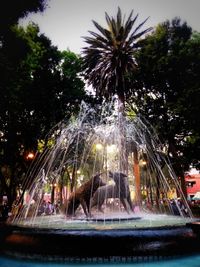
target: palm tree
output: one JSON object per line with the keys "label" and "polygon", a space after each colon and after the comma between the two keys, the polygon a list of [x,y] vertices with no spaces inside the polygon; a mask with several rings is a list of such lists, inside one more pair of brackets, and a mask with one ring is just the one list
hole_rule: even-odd
{"label": "palm tree", "polygon": [[106,29],[100,26],[97,22],[93,21],[94,24],[100,33],[89,31],[92,36],[88,37],[84,37],[85,41],[89,46],[83,48],[82,55],[85,72],[85,77],[88,82],[96,91],[97,96],[104,97],[108,99],[116,94],[123,105],[129,94],[128,75],[133,72],[137,65],[134,57],[134,53],[138,48],[138,40],[152,28],[148,28],[139,32],[142,27],[148,18],[134,28],[138,15],[133,17],[133,9],[131,13],[126,21],[124,16],[123,20],[121,10],[118,6],[117,18],[110,17],[106,12],[105,16],[108,28]]}
{"label": "palm tree", "polygon": [[[97,96],[105,98],[109,100],[112,96],[117,95],[119,102],[119,123],[121,132],[120,157],[121,155],[120,164],[120,170],[127,172],[127,161],[123,159],[127,157],[124,135],[123,118],[125,102],[132,91],[129,85],[128,77],[130,73],[133,73],[137,65],[134,55],[134,53],[138,48],[138,42],[142,36],[151,30],[150,28],[140,31],[148,18],[146,19],[136,27],[134,27],[139,14],[133,17],[133,9],[127,19],[126,21],[122,16],[121,10],[118,6],[118,10],[116,18],[111,17],[105,12],[105,16],[107,24],[107,29],[100,26],[97,22],[93,21],[93,22],[99,33],[88,31],[92,35],[89,37],[84,37],[85,41],[89,46],[84,47],[82,52],[83,64],[85,72],[85,77],[89,84],[95,89]],[[140,184],[139,169],[137,148],[135,148],[134,155],[135,155],[134,164],[135,182],[137,201],[139,204],[140,200]]]}

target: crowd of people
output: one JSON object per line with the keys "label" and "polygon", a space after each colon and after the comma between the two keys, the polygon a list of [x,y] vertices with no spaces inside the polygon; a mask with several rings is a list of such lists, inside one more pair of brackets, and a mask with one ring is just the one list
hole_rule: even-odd
{"label": "crowd of people", "polygon": [[49,201],[47,201],[43,200],[43,201],[39,207],[38,212],[39,217],[41,215],[49,215],[58,214],[59,212],[59,203],[56,203],[54,204]]}
{"label": "crowd of people", "polygon": [[[59,202],[55,203],[51,203],[51,201],[47,200],[43,200],[41,204],[39,206],[37,213],[38,216],[47,215],[52,215],[59,214],[60,212],[60,204]],[[187,208],[180,199],[170,199],[168,203],[171,210],[172,214],[177,215],[188,216],[188,212]],[[10,213],[14,213],[15,207],[14,203],[13,203],[11,211],[10,210],[7,201],[4,200],[0,206],[0,221],[5,222],[8,218]],[[195,216],[197,212],[199,216],[200,214],[200,202],[196,203],[191,202],[188,203],[193,212],[194,210]],[[145,210],[152,212],[156,212],[156,203],[152,204],[151,204],[147,201],[148,202],[143,203],[143,207],[146,206]],[[161,206],[165,206],[163,202]],[[16,204],[17,209],[20,208]]]}
{"label": "crowd of people", "polygon": [[[11,218],[16,215],[17,215],[20,209],[23,205],[19,205],[19,203],[15,203],[18,201],[14,201],[12,206],[10,209],[7,203],[7,201],[3,201],[1,205],[0,203],[0,222],[5,222],[9,217]],[[45,215],[50,215],[59,214],[60,210],[59,209],[59,203],[52,204],[50,201],[47,201],[43,200],[43,201],[39,207],[38,210],[37,214],[38,216]]]}

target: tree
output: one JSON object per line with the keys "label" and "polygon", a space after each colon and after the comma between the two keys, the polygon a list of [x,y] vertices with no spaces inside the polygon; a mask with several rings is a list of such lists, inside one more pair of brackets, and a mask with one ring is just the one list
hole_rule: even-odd
{"label": "tree", "polygon": [[[65,117],[67,118],[78,111],[80,102],[84,97],[84,84],[79,75],[81,71],[81,60],[73,53],[69,51],[62,52],[58,51],[57,47],[53,46],[48,38],[39,33],[39,29],[37,25],[29,25],[26,30],[16,27],[12,27],[13,32],[16,36],[15,40],[19,40],[19,51],[22,51],[21,57],[18,53],[18,59],[14,62],[13,58],[3,66],[3,60],[1,61],[1,69],[4,74],[3,78],[0,83],[2,89],[0,103],[0,129],[1,137],[0,141],[1,157],[0,168],[2,194],[5,193],[9,199],[9,204],[11,204],[16,195],[16,189],[22,182],[24,173],[26,173],[30,160],[27,159],[27,155],[31,151],[35,153],[37,149],[38,140],[43,138],[55,124]],[[11,51],[5,47],[1,51],[1,58],[3,59]],[[25,46],[26,52],[22,53]],[[6,66],[6,70],[2,69]]]}
{"label": "tree", "polygon": [[[27,44],[18,36],[17,36],[13,30],[13,26],[17,23],[19,19],[25,17],[30,12],[42,12],[46,6],[46,0],[40,0],[26,1],[21,0],[17,1],[6,1],[2,7],[0,13],[0,71],[1,75],[0,88],[0,97],[1,101],[0,108],[0,148],[1,154],[0,161],[0,180],[1,186],[0,199],[4,193],[8,196],[9,205],[12,201],[11,194],[14,198],[16,186],[15,182],[10,180],[11,175],[13,178],[15,175],[12,170],[15,163],[16,155],[15,139],[13,140],[13,128],[15,124],[15,113],[11,114],[10,109],[12,110],[18,106],[18,101],[13,101],[19,89],[16,82],[16,79],[19,74],[16,70],[20,64],[21,60],[25,59],[28,49]],[[20,160],[16,163],[18,169],[20,170],[23,164],[19,168],[18,164]],[[7,138],[8,138],[14,141],[10,143]],[[7,122],[12,120],[13,124]],[[10,134],[5,134],[8,130]],[[11,90],[8,92],[9,86]],[[10,92],[14,92],[14,95]],[[9,167],[7,164],[9,161]],[[7,145],[5,149],[5,144]]]}
{"label": "tree", "polygon": [[40,130],[41,134],[47,133],[53,126],[64,118],[69,118],[74,113],[78,111],[80,103],[85,96],[84,83],[80,77],[79,73],[81,73],[81,60],[77,55],[70,51],[58,51],[57,47],[53,46],[52,45],[50,40],[42,34],[39,34],[39,28],[35,25],[29,25],[26,31],[22,33],[31,48],[31,52],[28,56],[26,61],[24,61],[24,68],[27,72],[30,82],[25,88],[25,102],[30,104],[30,111],[32,114],[34,121],[37,121],[40,126]]}
{"label": "tree", "polygon": [[137,41],[145,34],[151,30],[151,28],[146,29],[139,32],[147,20],[147,19],[134,28],[138,15],[138,14],[133,18],[133,10],[130,14],[127,20],[122,19],[121,9],[119,7],[116,18],[111,17],[105,12],[105,16],[107,24],[107,29],[102,27],[95,21],[92,22],[100,33],[89,31],[92,37],[84,37],[85,41],[89,46],[84,47],[82,53],[85,72],[85,77],[90,85],[92,85],[96,92],[97,96],[103,97],[110,99],[116,93],[123,105],[129,94],[129,86],[126,77],[129,73],[133,72],[136,67],[136,63],[134,53],[137,49],[138,45]]}
{"label": "tree", "polygon": [[[125,102],[129,97],[132,92],[130,86],[130,82],[128,78],[129,74],[135,71],[137,64],[134,55],[138,48],[138,40],[152,29],[150,28],[141,31],[142,26],[144,25],[148,18],[134,28],[136,22],[139,14],[133,17],[133,12],[132,10],[126,21],[122,17],[121,9],[119,7],[116,18],[111,17],[105,12],[105,16],[107,24],[107,29],[100,26],[97,22],[93,21],[94,24],[100,33],[88,31],[93,37],[85,37],[84,39],[89,46],[83,48],[83,60],[85,71],[85,77],[92,86],[96,90],[97,96],[109,99],[116,94],[119,100],[119,125],[121,133],[120,148],[120,158],[119,162],[121,171],[127,172],[127,157],[125,137],[125,132],[123,122],[124,108]],[[138,198],[138,202],[140,202],[140,189],[138,157],[137,148],[135,145],[134,154],[134,165],[136,189],[136,194]]]}
{"label": "tree", "polygon": [[145,39],[141,41],[141,48],[136,55],[138,66],[137,72],[132,78],[133,83],[132,87],[136,89],[137,93],[132,96],[132,101],[136,107],[136,111],[145,116],[152,124],[156,129],[164,146],[172,160],[177,176],[181,178],[183,192],[186,193],[183,171],[188,169],[191,164],[199,163],[199,134],[200,122],[199,117],[200,81],[199,77],[200,71],[200,41],[199,34],[193,32],[186,22],[182,23],[179,18],[174,18],[171,22],[167,21],[157,26],[154,32]]}
{"label": "tree", "polygon": [[35,12],[33,13],[39,12],[43,12],[47,6],[47,1],[49,0],[36,0],[26,1],[22,0],[14,1],[10,0],[3,3],[5,4],[1,7],[0,16],[0,38],[1,42],[2,40],[6,34],[10,31],[10,27],[18,23],[18,20],[27,16],[30,12]]}

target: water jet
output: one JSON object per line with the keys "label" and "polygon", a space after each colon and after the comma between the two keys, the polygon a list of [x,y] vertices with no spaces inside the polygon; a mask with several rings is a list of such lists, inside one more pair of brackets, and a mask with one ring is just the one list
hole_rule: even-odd
{"label": "water jet", "polygon": [[[181,189],[179,181],[166,154],[153,128],[142,117],[123,116],[116,111],[114,102],[105,104],[100,108],[94,109],[83,103],[78,117],[67,122],[63,121],[54,127],[46,138],[45,143],[28,173],[23,186],[24,190],[18,201],[19,210],[10,217],[6,225],[5,231],[1,238],[3,245],[3,254],[20,257],[45,258],[49,260],[66,259],[77,260],[89,259],[98,260],[107,258],[122,257],[129,259],[140,257],[161,257],[178,255],[199,250],[199,234],[191,228],[192,223],[196,221],[193,217],[192,213]],[[102,206],[103,213],[95,207],[91,207],[91,217],[86,216],[80,204],[74,213],[69,219],[66,215],[66,207],[64,203],[69,199],[70,194],[75,193],[84,183],[97,173],[101,174],[101,177],[105,184],[112,185],[115,190],[112,197],[106,198]],[[124,173],[127,178],[125,184],[130,190],[130,197],[135,210],[127,212],[121,202],[122,195],[116,184],[108,175],[110,171]],[[49,206],[53,204],[54,208],[48,214],[44,206],[44,199]]]}

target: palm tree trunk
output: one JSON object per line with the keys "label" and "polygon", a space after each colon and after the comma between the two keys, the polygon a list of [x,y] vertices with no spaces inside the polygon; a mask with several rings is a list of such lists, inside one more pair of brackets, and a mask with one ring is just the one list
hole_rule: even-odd
{"label": "palm tree trunk", "polygon": [[[124,124],[124,101],[122,97],[119,100],[118,106],[119,116],[119,122],[120,142],[120,171],[124,172],[124,173],[128,174],[128,156],[126,150],[126,134]],[[135,202],[136,200],[136,205],[140,206],[141,204],[141,188],[140,175],[139,162],[137,146],[135,145],[134,151],[133,154],[134,159],[133,160],[133,171],[135,178],[135,195],[136,197]]]}
{"label": "palm tree trunk", "polygon": [[124,123],[125,122],[124,117],[124,102],[121,102],[123,101],[119,99],[118,105],[118,109],[119,127],[119,163],[119,167],[120,171],[126,174],[128,174],[128,156],[126,150],[126,135]]}

